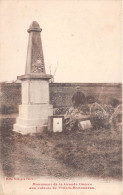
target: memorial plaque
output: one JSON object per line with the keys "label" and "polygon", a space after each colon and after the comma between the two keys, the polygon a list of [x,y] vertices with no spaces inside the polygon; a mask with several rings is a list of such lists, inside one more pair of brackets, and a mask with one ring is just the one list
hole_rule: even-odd
{"label": "memorial plaque", "polygon": [[64,122],[64,116],[56,115],[52,116],[49,116],[48,125],[48,130],[54,132],[54,133],[57,132],[61,132],[65,129],[63,129],[64,125],[63,126]]}
{"label": "memorial plaque", "polygon": [[53,118],[53,132],[62,132],[63,131],[62,118]]}

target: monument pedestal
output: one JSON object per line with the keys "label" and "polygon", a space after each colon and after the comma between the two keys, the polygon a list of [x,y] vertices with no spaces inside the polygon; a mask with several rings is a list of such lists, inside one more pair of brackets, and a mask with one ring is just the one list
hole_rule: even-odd
{"label": "monument pedestal", "polygon": [[48,117],[52,115],[53,115],[53,107],[50,103],[49,105],[49,78],[51,78],[51,76],[49,75],[40,75],[36,74],[36,75],[31,74],[29,75],[24,75],[19,77],[22,81],[22,105],[19,105],[19,116],[16,120],[16,124],[14,124],[14,129],[12,130],[22,134],[30,134],[42,132],[42,131],[47,129],[48,127]]}
{"label": "monument pedestal", "polygon": [[20,105],[19,108],[19,116],[16,120],[16,124],[14,124],[14,129],[12,130],[22,134],[28,134],[39,133],[45,130],[47,130],[48,126],[48,116],[54,115],[53,114],[53,106],[49,104],[43,104],[39,105]]}

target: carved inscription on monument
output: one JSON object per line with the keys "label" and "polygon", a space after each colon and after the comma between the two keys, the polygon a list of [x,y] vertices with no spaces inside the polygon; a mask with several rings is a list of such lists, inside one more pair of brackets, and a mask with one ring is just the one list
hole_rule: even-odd
{"label": "carved inscription on monument", "polygon": [[44,61],[42,47],[40,36],[40,33],[38,32],[33,32],[32,39],[32,45],[33,43],[32,52],[31,67],[31,72],[34,73],[45,73]]}

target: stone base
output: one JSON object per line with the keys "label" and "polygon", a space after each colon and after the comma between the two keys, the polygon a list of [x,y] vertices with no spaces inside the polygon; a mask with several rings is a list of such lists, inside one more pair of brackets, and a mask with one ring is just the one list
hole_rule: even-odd
{"label": "stone base", "polygon": [[20,105],[19,108],[19,116],[16,120],[16,124],[14,124],[14,128],[13,131],[26,135],[26,134],[30,134],[39,133],[47,129],[48,127],[48,116],[54,115],[53,114],[53,106],[48,104],[42,104],[38,105]]}
{"label": "stone base", "polygon": [[43,131],[48,129],[48,126],[47,125],[39,126],[28,126],[22,125],[14,124],[14,127],[13,131],[19,133],[23,135],[31,134],[31,135],[36,133],[40,133],[43,132]]}
{"label": "stone base", "polygon": [[19,118],[25,119],[29,119],[27,120],[32,119],[30,120],[37,119],[42,119],[47,118],[48,120],[48,116],[54,115],[53,114],[53,106],[49,104],[33,104],[25,105],[27,104],[23,104],[19,106]]}

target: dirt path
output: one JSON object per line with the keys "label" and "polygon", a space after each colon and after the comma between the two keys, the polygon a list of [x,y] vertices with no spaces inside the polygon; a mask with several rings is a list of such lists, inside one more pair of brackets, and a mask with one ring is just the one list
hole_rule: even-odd
{"label": "dirt path", "polygon": [[[74,176],[75,172],[73,169],[58,161],[52,157],[51,156],[50,154],[44,153],[42,154],[40,146],[38,147],[32,148],[26,144],[19,142],[12,143],[14,143],[12,147],[11,147],[7,149],[11,151],[8,151],[9,156],[7,157],[8,163],[7,168],[9,165],[9,167],[12,171],[13,176],[30,177],[37,177],[42,176],[51,177],[64,178],[68,178]],[[76,171],[76,175],[79,175],[79,172]],[[7,171],[3,171],[6,173],[7,173]],[[35,144],[38,145],[38,142]]]}
{"label": "dirt path", "polygon": [[[27,137],[26,143],[21,135],[20,139],[17,134],[8,134],[6,129],[2,129],[0,136],[0,170],[1,168],[0,173],[1,175],[2,171],[6,178],[7,177],[21,176],[24,177],[37,177],[44,176],[49,177],[66,178],[70,178],[75,176],[73,175],[79,175],[79,171],[74,170],[74,169],[69,167],[63,163],[58,161],[57,160],[53,158],[51,154],[43,151],[44,149],[42,143],[41,145],[41,140],[34,137],[34,140],[32,137],[31,139]],[[34,143],[35,147],[32,147]],[[32,145],[32,141],[33,139],[33,143]],[[48,147],[45,145],[44,143],[45,147]]]}

